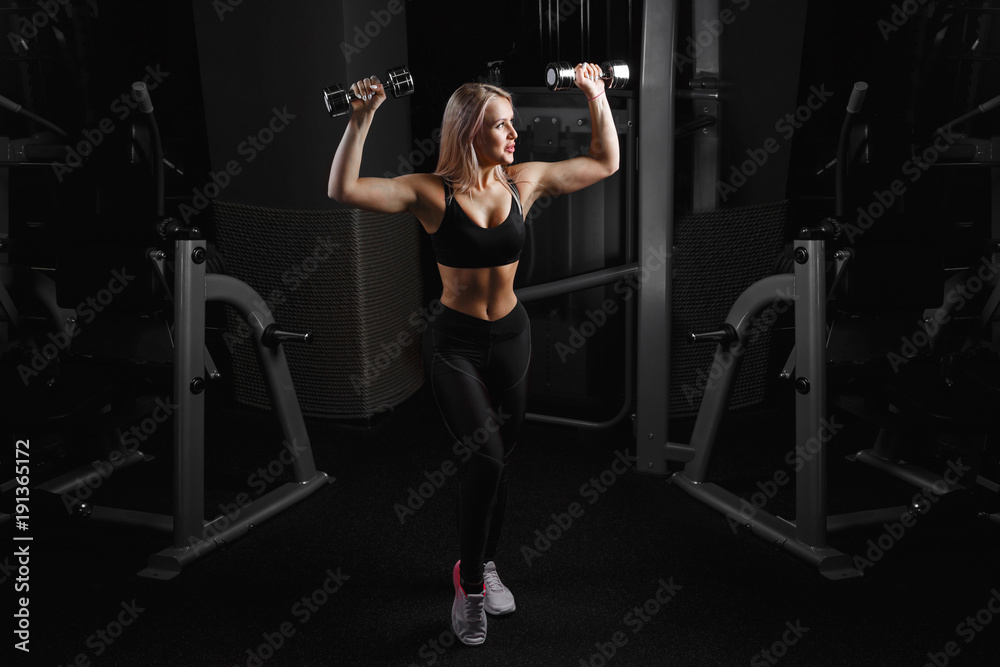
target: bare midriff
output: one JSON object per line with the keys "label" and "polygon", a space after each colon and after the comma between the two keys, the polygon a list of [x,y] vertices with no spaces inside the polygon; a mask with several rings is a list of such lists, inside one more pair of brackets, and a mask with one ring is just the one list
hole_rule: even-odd
{"label": "bare midriff", "polygon": [[504,266],[480,268],[455,268],[438,264],[443,286],[441,302],[444,306],[482,320],[495,321],[510,313],[516,305],[517,299],[512,289],[518,261]]}

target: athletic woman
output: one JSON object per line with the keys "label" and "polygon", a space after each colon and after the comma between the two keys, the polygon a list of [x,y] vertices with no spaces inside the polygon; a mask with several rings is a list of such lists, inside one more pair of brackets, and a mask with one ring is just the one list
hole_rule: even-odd
{"label": "athletic woman", "polygon": [[359,178],[363,147],[376,111],[387,95],[375,76],[355,82],[350,89],[361,98],[352,102],[352,115],[333,160],[328,186],[328,196],[349,206],[381,213],[411,212],[429,234],[442,282],[441,313],[424,332],[424,359],[431,390],[451,436],[469,450],[458,494],[459,560],[453,568],[452,628],[463,644],[481,644],[486,638],[486,613],[503,614],[515,610],[514,597],[499,579],[493,559],[499,540],[508,498],[507,462],[525,415],[530,347],[529,320],[512,287],[525,236],[524,218],[538,198],[575,192],[612,175],[619,167],[618,139],[599,66],[587,62],[576,65],[576,86],[587,96],[592,126],[589,154],[557,162],[514,163],[517,136],[510,93],[496,86],[474,83],[462,85],[448,101],[443,118],[439,161],[434,174],[411,174],[393,178]]}

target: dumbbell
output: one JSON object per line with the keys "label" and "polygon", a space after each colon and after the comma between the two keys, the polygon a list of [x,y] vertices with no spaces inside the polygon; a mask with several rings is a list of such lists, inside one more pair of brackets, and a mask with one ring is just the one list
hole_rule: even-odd
{"label": "dumbbell", "polygon": [[[351,112],[351,101],[362,99],[352,91],[345,90],[341,84],[335,84],[324,89],[324,98],[327,109],[331,117],[340,116]],[[387,71],[386,83],[395,98],[412,94],[414,90],[414,82],[411,74],[406,66],[401,66]]]}
{"label": "dumbbell", "polygon": [[[546,74],[546,84],[549,89],[555,91],[568,89],[574,86],[576,73],[575,69],[568,61],[551,62],[547,67]],[[600,78],[606,82],[606,87],[610,89],[621,88],[627,86],[629,79],[629,66],[624,60],[609,60],[600,65],[603,72]]]}

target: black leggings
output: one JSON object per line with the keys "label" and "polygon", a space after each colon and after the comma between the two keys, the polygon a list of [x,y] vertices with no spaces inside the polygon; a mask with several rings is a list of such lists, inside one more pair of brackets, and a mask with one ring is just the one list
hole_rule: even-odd
{"label": "black leggings", "polygon": [[435,400],[451,435],[457,443],[455,450],[466,464],[458,493],[458,523],[461,578],[465,581],[477,582],[482,580],[484,562],[493,559],[499,540],[508,498],[507,462],[524,419],[527,393],[527,373],[530,357],[529,317],[520,302],[509,314],[498,320],[490,322],[447,308],[431,322],[424,334],[423,350],[427,374]]}

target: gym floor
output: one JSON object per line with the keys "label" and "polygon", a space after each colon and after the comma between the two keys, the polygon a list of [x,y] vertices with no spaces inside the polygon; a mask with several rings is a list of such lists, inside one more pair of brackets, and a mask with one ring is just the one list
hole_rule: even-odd
{"label": "gym floor", "polygon": [[[1000,630],[993,623],[1000,602],[996,566],[1000,543],[998,527],[975,517],[966,499],[942,500],[905,531],[888,527],[834,536],[832,545],[863,558],[864,577],[833,582],[782,549],[745,532],[665,479],[622,472],[632,439],[627,427],[599,433],[528,424],[516,451],[510,511],[497,569],[517,598],[515,613],[489,620],[486,645],[472,648],[457,644],[450,630],[451,568],[458,556],[454,530],[455,457],[427,392],[423,391],[364,428],[310,419],[308,425],[317,464],[333,481],[314,495],[191,565],[170,582],[137,577],[148,555],[168,546],[169,536],[68,518],[62,504],[46,509],[36,493],[30,578],[31,654],[17,665],[323,666],[332,665],[825,665],[994,665]],[[261,493],[268,463],[278,460],[281,437],[271,416],[213,400],[208,411],[206,516],[223,513],[242,496]],[[794,485],[767,485],[793,445],[791,412],[780,406],[760,406],[728,417],[710,477],[747,498],[766,492],[767,509],[788,516]],[[841,417],[844,426],[831,446],[831,512],[906,503],[916,491],[844,460],[844,455],[870,445],[871,429]],[[171,431],[167,421],[142,446],[155,460],[111,473],[89,499],[102,505],[169,512]],[[690,423],[674,423],[674,439],[682,442]],[[2,576],[13,580],[16,562],[7,560]]]}

